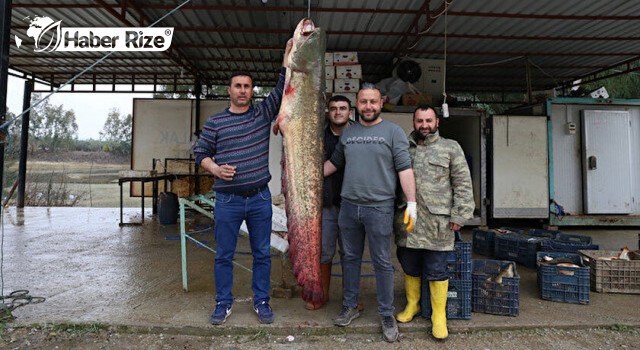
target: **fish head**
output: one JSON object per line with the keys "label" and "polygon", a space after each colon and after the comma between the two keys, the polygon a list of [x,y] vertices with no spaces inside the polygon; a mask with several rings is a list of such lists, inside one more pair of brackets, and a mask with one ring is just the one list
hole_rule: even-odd
{"label": "fish head", "polygon": [[323,63],[326,44],[326,36],[324,31],[320,27],[316,27],[312,20],[308,18],[303,18],[299,23],[296,28],[293,35],[293,44],[289,56],[289,67],[297,71],[308,72],[315,67]]}

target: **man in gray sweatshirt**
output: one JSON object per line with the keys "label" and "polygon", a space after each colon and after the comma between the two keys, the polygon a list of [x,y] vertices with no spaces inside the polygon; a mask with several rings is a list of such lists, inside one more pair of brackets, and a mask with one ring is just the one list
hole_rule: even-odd
{"label": "man in gray sweatshirt", "polygon": [[340,168],[344,168],[344,178],[341,193],[342,203],[338,220],[344,252],[343,269],[343,308],[334,321],[336,326],[347,326],[360,315],[357,305],[360,282],[360,273],[365,235],[368,239],[370,256],[373,262],[376,280],[378,311],[381,317],[382,330],[385,341],[394,342],[398,339],[398,328],[394,317],[393,296],[393,268],[391,258],[391,240],[393,228],[394,204],[398,177],[408,202],[404,220],[408,225],[407,230],[411,230],[416,220],[415,179],[408,150],[409,146],[407,137],[403,130],[397,125],[381,119],[382,100],[380,91],[372,85],[363,85],[357,96],[357,108],[360,115],[360,122],[353,125],[344,131],[331,158],[324,163],[324,176],[330,175]]}

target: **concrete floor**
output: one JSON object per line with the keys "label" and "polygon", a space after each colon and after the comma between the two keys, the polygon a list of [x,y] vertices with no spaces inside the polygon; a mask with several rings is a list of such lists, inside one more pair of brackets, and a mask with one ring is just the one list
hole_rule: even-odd
{"label": "concrete floor", "polygon": [[[250,284],[251,274],[240,268],[235,269],[234,303],[233,314],[223,326],[210,326],[208,319],[214,304],[213,271],[213,253],[188,242],[189,292],[183,292],[181,278],[179,225],[159,225],[148,210],[145,226],[119,228],[119,213],[117,208],[27,208],[21,211],[11,208],[3,212],[3,296],[17,289],[28,289],[31,296],[46,297],[46,302],[18,307],[14,312],[16,326],[38,323],[101,323],[166,333],[209,334],[245,333],[263,330],[276,334],[317,334],[355,332],[379,332],[379,322],[375,298],[375,279],[370,277],[363,278],[360,299],[366,305],[363,315],[346,328],[333,327],[332,320],[340,310],[340,277],[333,277],[330,304],[317,311],[306,311],[300,298],[271,300],[277,321],[270,325],[260,325],[252,309]],[[545,301],[539,298],[535,270],[518,265],[520,277],[520,316],[514,317],[472,313],[472,320],[449,320],[450,332],[472,330],[541,327],[582,327],[620,325],[640,327],[640,295],[591,293],[589,306]],[[638,230],[571,229],[564,232],[588,234],[604,249],[617,249],[626,245],[636,249],[638,242]],[[402,271],[396,261],[395,308],[401,311],[405,302]],[[399,325],[401,332],[421,331],[431,323],[418,316],[412,323]],[[188,230],[206,229],[212,222],[192,213],[188,219]],[[282,279],[282,259],[276,255],[273,259],[272,278],[276,286]],[[125,211],[125,221],[139,220],[140,210],[131,208]],[[251,256],[237,253],[236,263],[251,267]],[[249,251],[247,238],[240,238],[238,252]],[[363,264],[363,274],[373,274],[371,264]],[[470,230],[463,233],[464,240],[471,240]],[[199,238],[212,241],[210,233]],[[335,264],[333,273],[340,274],[339,266]]]}

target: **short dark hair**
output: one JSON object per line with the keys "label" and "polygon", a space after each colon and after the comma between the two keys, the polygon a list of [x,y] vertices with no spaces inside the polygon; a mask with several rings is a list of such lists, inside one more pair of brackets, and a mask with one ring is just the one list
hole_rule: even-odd
{"label": "short dark hair", "polygon": [[237,76],[248,76],[251,80],[253,86],[253,78],[251,74],[245,71],[233,71],[229,79],[229,85],[230,87],[232,83],[232,79]]}
{"label": "short dark hair", "polygon": [[421,110],[428,111],[430,108],[435,114],[437,119],[439,117],[434,107],[431,105],[427,103],[420,103],[422,104],[418,104],[414,110],[413,115],[414,119],[417,111]]}
{"label": "short dark hair", "polygon": [[356,94],[356,96],[359,96],[359,93],[364,90],[377,90],[380,95],[382,98],[382,94],[381,90],[372,83],[366,82],[364,82]]}
{"label": "short dark hair", "polygon": [[346,96],[342,95],[333,95],[328,101],[327,105],[328,105],[332,102],[346,102],[348,105],[350,109],[351,107],[351,102]]}

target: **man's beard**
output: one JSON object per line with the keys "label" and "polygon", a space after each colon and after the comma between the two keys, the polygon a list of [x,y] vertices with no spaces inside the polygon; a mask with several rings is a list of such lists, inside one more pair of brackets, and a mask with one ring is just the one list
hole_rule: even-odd
{"label": "man's beard", "polygon": [[370,118],[368,118],[363,115],[361,115],[361,116],[364,121],[369,123],[374,121],[378,119],[379,118],[381,113],[376,113]]}
{"label": "man's beard", "polygon": [[420,140],[425,140],[429,134],[430,135],[434,134],[438,131],[438,127],[436,127],[436,128],[430,131],[426,134],[424,134],[419,130],[415,130],[416,132],[417,138]]}

